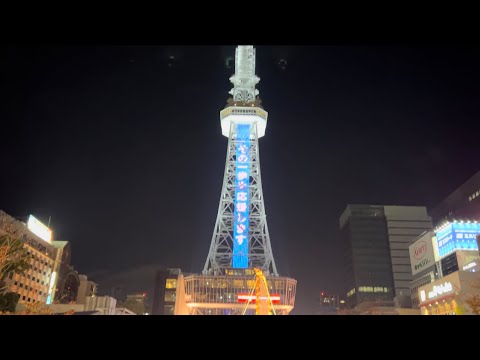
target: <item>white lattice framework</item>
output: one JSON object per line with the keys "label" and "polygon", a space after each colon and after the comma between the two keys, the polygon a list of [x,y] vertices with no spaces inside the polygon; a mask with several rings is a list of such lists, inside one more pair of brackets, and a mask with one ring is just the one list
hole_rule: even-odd
{"label": "white lattice framework", "polygon": [[250,45],[248,46],[239,46],[236,48],[235,63],[235,74],[230,79],[234,87],[229,93],[232,95],[235,102],[254,102],[259,92],[255,89],[255,85],[259,82],[260,78],[255,75],[255,49]]}
{"label": "white lattice framework", "polygon": [[[256,127],[252,125],[250,148],[250,184],[249,189],[250,193],[249,230],[248,238],[249,244],[249,267],[259,267],[268,274],[278,275],[273,256],[270,241],[263,197],[260,167],[259,148]],[[209,254],[204,269],[204,273],[219,268],[232,268],[233,242],[234,208],[235,187],[236,153],[237,142],[234,123],[232,123],[230,133],[223,184],[217,218],[213,234]]]}
{"label": "white lattice framework", "polygon": [[233,96],[233,105],[221,111],[220,116],[223,134],[229,138],[223,184],[218,212],[209,252],[204,268],[203,273],[215,273],[215,269],[232,268],[234,223],[235,188],[237,145],[237,124],[250,124],[250,145],[248,155],[250,159],[249,196],[248,268],[259,267],[267,274],[278,275],[273,256],[266,218],[261,179],[258,138],[264,136],[268,113],[258,106],[256,96],[259,92],[254,87],[260,80],[255,74],[255,49],[251,46],[239,46],[236,51],[235,74],[230,79],[234,87],[230,92]]}

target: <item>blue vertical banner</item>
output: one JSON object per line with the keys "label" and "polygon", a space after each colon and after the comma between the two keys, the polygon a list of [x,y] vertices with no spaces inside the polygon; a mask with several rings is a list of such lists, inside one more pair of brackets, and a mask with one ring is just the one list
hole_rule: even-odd
{"label": "blue vertical banner", "polygon": [[234,230],[233,253],[232,264],[233,268],[248,268],[248,254],[249,248],[248,244],[249,222],[249,205],[250,157],[250,135],[251,125],[247,124],[236,124],[237,143],[236,146],[236,162],[234,212]]}

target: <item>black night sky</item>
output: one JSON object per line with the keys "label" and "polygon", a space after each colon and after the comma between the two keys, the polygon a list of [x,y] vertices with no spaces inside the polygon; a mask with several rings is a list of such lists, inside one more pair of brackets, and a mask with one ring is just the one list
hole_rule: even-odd
{"label": "black night sky", "polygon": [[[220,132],[219,112],[226,104],[233,69],[227,67],[226,58],[234,56],[234,46],[97,46],[3,47],[0,68],[2,105],[0,109],[0,209],[22,220],[32,213],[46,223],[50,217],[56,240],[71,241],[74,267],[102,283],[100,278],[160,265],[182,268],[186,272],[200,272],[207,256],[217,212],[223,177],[227,140]],[[339,216],[348,203],[434,206],[479,169],[480,77],[480,46],[328,46],[257,46],[257,74],[261,79],[258,88],[269,117],[266,136],[260,140],[262,180],[272,245],[279,273],[298,279],[296,315],[313,311],[320,290],[336,292],[341,289],[341,258],[337,231]],[[285,70],[278,65],[280,59],[287,60]]]}

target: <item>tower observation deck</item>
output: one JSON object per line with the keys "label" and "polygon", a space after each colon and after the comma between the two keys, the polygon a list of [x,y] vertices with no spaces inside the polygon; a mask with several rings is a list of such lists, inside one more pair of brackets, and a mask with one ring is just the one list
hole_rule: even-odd
{"label": "tower observation deck", "polygon": [[[190,275],[185,277],[185,300],[190,314],[241,314],[245,306],[238,297],[255,284],[255,268],[260,268],[265,275],[270,293],[278,300],[274,303],[275,314],[288,314],[294,307],[296,287],[296,280],[279,276],[274,260],[267,223],[262,187],[258,138],[265,136],[268,114],[261,106],[256,87],[260,79],[255,75],[255,50],[253,46],[237,46],[235,57],[235,73],[230,79],[233,86],[229,93],[233,96],[228,100],[227,106],[220,112],[220,122],[223,135],[228,138],[227,152],[224,176],[217,217],[208,255],[201,275]],[[246,313],[255,314],[255,307],[253,303]]]}

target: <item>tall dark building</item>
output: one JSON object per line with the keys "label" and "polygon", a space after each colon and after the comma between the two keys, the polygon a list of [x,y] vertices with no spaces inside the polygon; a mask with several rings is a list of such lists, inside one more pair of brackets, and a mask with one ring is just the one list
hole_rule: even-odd
{"label": "tall dark building", "polygon": [[340,218],[340,228],[343,247],[344,273],[345,277],[344,282],[347,306],[351,308],[363,302],[372,301],[394,301],[394,289],[392,269],[388,237],[387,222],[382,206],[356,205],[349,205]]}
{"label": "tall dark building", "polygon": [[403,308],[411,306],[411,295],[410,284],[412,277],[409,252],[408,248],[411,242],[421,234],[432,229],[432,223],[425,207],[419,206],[387,206],[365,205],[349,205],[340,218],[340,226],[344,247],[346,299],[348,306],[353,307],[363,302],[380,301],[395,301],[395,305]]}
{"label": "tall dark building", "polygon": [[432,217],[435,224],[439,224],[443,220],[467,219],[472,220],[480,220],[480,171],[479,171],[469,179],[439,204],[438,206],[431,210],[430,214]]}
{"label": "tall dark building", "polygon": [[155,281],[152,310],[152,315],[174,315],[176,297],[178,281],[178,277],[181,273],[181,269],[162,269],[157,271]]}

